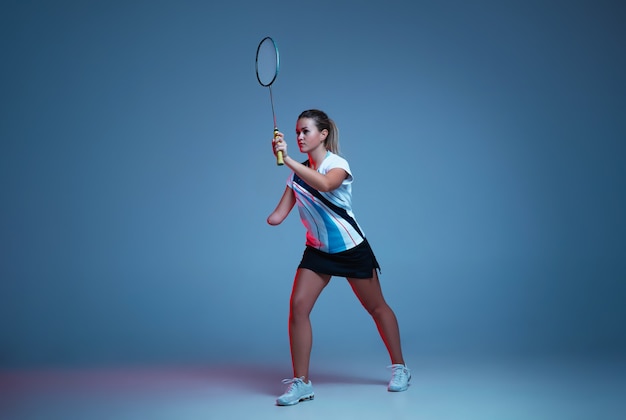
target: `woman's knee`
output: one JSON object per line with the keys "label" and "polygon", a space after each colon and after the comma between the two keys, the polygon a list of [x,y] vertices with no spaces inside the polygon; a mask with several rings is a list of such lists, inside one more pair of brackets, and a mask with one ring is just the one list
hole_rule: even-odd
{"label": "woman's knee", "polygon": [[378,319],[382,318],[391,313],[391,308],[384,302],[364,308],[368,311],[368,312],[373,318]]}
{"label": "woman's knee", "polygon": [[305,299],[296,297],[292,297],[290,303],[290,318],[295,321],[302,320],[306,320],[309,318],[311,310],[312,309],[310,303]]}

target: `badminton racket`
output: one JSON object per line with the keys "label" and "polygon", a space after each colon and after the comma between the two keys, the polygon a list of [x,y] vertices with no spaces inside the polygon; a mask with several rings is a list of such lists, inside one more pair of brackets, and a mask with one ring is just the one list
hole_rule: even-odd
{"label": "badminton racket", "polygon": [[[273,119],[274,127],[274,138],[278,133],[273,97],[271,88],[278,75],[280,62],[278,48],[274,40],[269,36],[262,39],[257,48],[255,64],[256,74],[258,82],[263,86],[268,88],[269,92]],[[278,151],[276,156],[277,160],[277,165],[284,165],[282,151]]]}

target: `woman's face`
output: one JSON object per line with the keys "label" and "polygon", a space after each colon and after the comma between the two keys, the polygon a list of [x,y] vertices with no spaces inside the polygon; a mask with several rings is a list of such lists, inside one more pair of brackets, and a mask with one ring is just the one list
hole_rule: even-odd
{"label": "woman's face", "polygon": [[298,145],[302,153],[309,153],[319,147],[324,148],[324,142],[328,134],[328,130],[323,130],[320,132],[317,127],[314,120],[310,118],[302,118],[297,121],[296,130]]}

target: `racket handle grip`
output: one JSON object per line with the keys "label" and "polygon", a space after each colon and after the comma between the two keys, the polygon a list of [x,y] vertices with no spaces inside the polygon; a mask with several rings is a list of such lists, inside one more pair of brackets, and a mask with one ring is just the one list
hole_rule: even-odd
{"label": "racket handle grip", "polygon": [[[284,165],[283,156],[283,155],[282,151],[278,151],[276,155],[276,162],[278,166]],[[274,128],[274,137],[276,137],[278,133],[278,128]]]}

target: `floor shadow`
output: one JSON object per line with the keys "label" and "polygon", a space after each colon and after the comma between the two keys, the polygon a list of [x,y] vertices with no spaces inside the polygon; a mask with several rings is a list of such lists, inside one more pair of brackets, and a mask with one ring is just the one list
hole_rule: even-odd
{"label": "floor shadow", "polygon": [[[264,366],[254,365],[242,366],[240,365],[235,367],[217,366],[210,367],[203,371],[206,379],[212,383],[221,383],[225,385],[243,387],[253,392],[268,395],[278,395],[284,392],[285,386],[281,381],[283,379],[291,377],[291,370],[274,366]],[[386,386],[388,382],[380,378],[365,377],[349,374],[343,374],[327,372],[317,372],[311,376],[311,380],[316,384],[345,384],[368,385]]]}
{"label": "floor shadow", "polygon": [[[186,389],[193,390],[203,390],[235,388],[263,395],[275,396],[283,393],[285,389],[282,379],[291,378],[291,367],[268,364],[222,364],[206,366],[165,367],[136,368],[128,367],[113,369],[90,369],[20,372],[0,375],[0,389],[13,396],[58,393],[116,393],[151,392]],[[344,373],[325,371],[317,371],[310,377],[315,384],[345,384],[368,385],[386,385],[383,379],[355,375],[348,372]]]}
{"label": "floor shadow", "polygon": [[280,395],[284,390],[284,386],[281,381],[288,372],[286,369],[273,366],[245,365],[237,364],[236,366],[228,365],[229,366],[215,365],[195,370],[194,376],[199,379],[213,386],[226,387],[234,387],[265,395]]}

